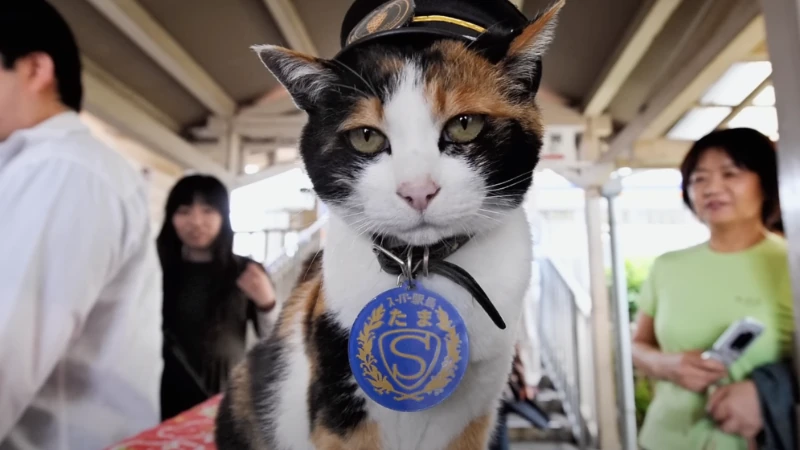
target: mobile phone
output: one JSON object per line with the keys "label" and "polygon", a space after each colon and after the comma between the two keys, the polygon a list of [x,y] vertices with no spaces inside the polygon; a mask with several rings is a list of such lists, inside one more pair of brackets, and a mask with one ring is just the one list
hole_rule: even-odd
{"label": "mobile phone", "polygon": [[717,339],[712,348],[702,354],[703,359],[714,359],[723,363],[726,367],[730,367],[756,340],[760,336],[764,329],[764,325],[755,319],[750,317],[746,317],[731,324],[721,336]]}

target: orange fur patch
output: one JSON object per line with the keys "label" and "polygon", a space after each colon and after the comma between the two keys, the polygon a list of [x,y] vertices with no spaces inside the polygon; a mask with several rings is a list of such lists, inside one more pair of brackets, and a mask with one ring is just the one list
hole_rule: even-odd
{"label": "orange fur patch", "polygon": [[250,389],[250,368],[247,358],[233,368],[231,372],[230,384],[231,388],[228,393],[231,397],[231,405],[230,409],[232,416],[236,422],[238,430],[242,434],[246,442],[250,443],[250,449],[266,449],[266,444],[262,439],[260,433],[256,433],[257,427],[257,419],[256,414],[252,406],[252,397]]}
{"label": "orange fur patch", "polygon": [[472,420],[465,428],[460,435],[451,442],[446,450],[484,450],[492,427],[490,416],[483,416]]}
{"label": "orange fur patch", "polygon": [[231,393],[232,410],[234,415],[243,413],[247,416],[250,416],[252,412],[251,401],[251,396],[249,395],[250,375],[249,362],[245,358],[241,363],[237,364],[231,372],[231,377],[230,382],[233,387]]}
{"label": "orange fur patch", "polygon": [[384,57],[379,60],[377,65],[378,73],[384,76],[393,74],[397,73],[401,71],[405,64],[404,60],[396,57]]}
{"label": "orange fur patch", "polygon": [[534,44],[535,41],[555,17],[565,4],[565,0],[559,0],[554,4],[533,23],[529,25],[523,30],[521,34],[514,39],[509,48],[508,55],[514,55],[523,51],[529,46]]}
{"label": "orange fur patch", "polygon": [[283,47],[277,47],[276,49],[283,53],[284,55],[293,59],[297,59],[309,63],[319,63],[318,59],[312,56]]}
{"label": "orange fur patch", "polygon": [[317,450],[381,450],[381,440],[379,428],[374,422],[360,424],[348,437],[344,439],[330,431],[321,427],[317,426],[312,434],[312,442]]}
{"label": "orange fur patch", "polygon": [[541,134],[541,116],[535,103],[521,104],[512,103],[504,94],[508,87],[503,84],[504,75],[500,68],[466,48],[462,43],[451,41],[439,41],[432,47],[443,54],[444,61],[441,65],[437,65],[426,73],[426,93],[433,106],[433,112],[442,123],[461,114],[484,114],[491,117],[514,119],[520,122],[525,129]]}
{"label": "orange fur patch", "polygon": [[375,97],[364,98],[359,99],[355,106],[353,113],[341,124],[339,131],[345,131],[362,127],[369,127],[380,130],[383,122],[383,108],[379,99]]}
{"label": "orange fur patch", "polygon": [[[282,310],[276,327],[276,331],[281,338],[286,338],[290,336],[298,324],[305,326],[305,323],[300,316],[306,317],[305,313],[311,311],[315,306],[320,294],[322,280],[321,273],[316,273],[313,277],[295,287],[290,297],[284,305]],[[304,329],[302,334],[306,335],[308,330]]]}

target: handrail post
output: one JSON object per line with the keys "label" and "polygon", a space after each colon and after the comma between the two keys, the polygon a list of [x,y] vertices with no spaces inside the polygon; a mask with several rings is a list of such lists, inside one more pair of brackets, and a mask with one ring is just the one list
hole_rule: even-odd
{"label": "handrail post", "polygon": [[577,439],[578,449],[585,450],[588,448],[589,440],[587,434],[587,429],[582,410],[583,398],[584,395],[581,391],[581,370],[582,365],[580,348],[581,344],[579,332],[579,326],[578,321],[583,319],[575,301],[569,303],[571,326],[571,341],[572,347],[571,352],[573,368],[572,379],[573,385],[569,386],[570,394],[574,398],[570,399],[573,404],[574,413],[578,419],[579,428]]}
{"label": "handrail post", "polygon": [[599,446],[601,450],[617,450],[621,448],[618,424],[618,418],[615,386],[612,335],[610,331],[611,324],[608,289],[606,279],[603,248],[602,231],[603,218],[601,205],[603,200],[599,186],[588,186],[585,191],[585,211],[589,254],[590,286],[592,305],[592,326],[594,351],[595,397],[595,412],[599,438]]}
{"label": "handrail post", "polygon": [[617,199],[622,190],[621,178],[616,177],[605,184],[602,193],[607,202],[614,297],[611,307],[615,333],[614,338],[616,346],[615,362],[617,379],[618,397],[618,405],[620,416],[620,432],[622,440],[622,450],[637,450],[637,429],[630,328],[629,304],[625,263],[621,253],[621,245],[619,233],[618,208]]}
{"label": "handrail post", "polygon": [[[800,208],[800,198],[797,194],[800,187],[800,129],[797,125],[800,120],[800,53],[797,48],[800,43],[800,0],[762,0],[761,4],[765,20],[768,47],[773,69],[772,78],[776,94],[776,107],[778,115],[780,136],[778,156],[780,193],[782,216],[788,242],[789,259],[793,290],[795,333],[795,365],[800,371],[800,345],[796,345],[800,337]],[[798,425],[797,423],[798,440],[800,440],[800,406],[796,406]]]}

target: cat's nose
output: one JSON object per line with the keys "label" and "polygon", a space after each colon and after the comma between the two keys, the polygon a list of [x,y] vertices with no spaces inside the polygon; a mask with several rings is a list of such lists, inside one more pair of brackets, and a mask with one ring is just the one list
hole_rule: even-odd
{"label": "cat's nose", "polygon": [[400,184],[396,192],[399,197],[400,197],[413,208],[421,212],[425,211],[431,202],[439,192],[441,188],[431,179],[429,178],[423,181],[411,182],[404,182]]}

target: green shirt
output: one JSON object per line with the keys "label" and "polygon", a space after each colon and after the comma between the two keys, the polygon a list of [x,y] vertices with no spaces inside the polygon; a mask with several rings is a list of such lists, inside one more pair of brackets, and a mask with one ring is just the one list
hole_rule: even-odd
{"label": "green shirt", "polygon": [[[777,361],[791,352],[793,329],[793,308],[785,240],[777,235],[769,235],[766,239],[749,249],[734,253],[718,253],[711,250],[707,243],[683,250],[665,254],[656,259],[639,300],[640,311],[654,318],[655,334],[662,352],[673,353],[709,348],[731,323],[744,317],[751,316],[765,325],[765,330],[729,371],[730,382],[746,379],[752,371],[761,365]],[[706,395],[694,393],[667,381],[659,381],[639,436],[641,446],[648,450],[747,450],[744,439],[723,433],[705,413]]]}

